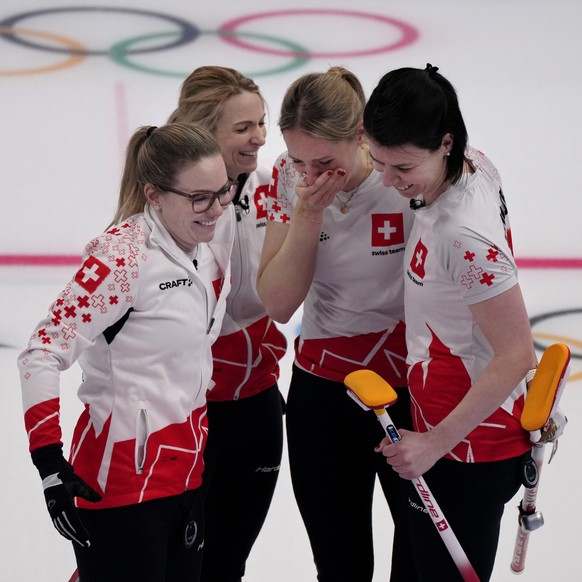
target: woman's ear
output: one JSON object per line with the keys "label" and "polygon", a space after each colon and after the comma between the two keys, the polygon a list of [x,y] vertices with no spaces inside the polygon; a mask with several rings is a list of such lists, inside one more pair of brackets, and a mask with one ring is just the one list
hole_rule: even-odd
{"label": "woman's ear", "polygon": [[150,183],[146,183],[144,186],[144,195],[146,199],[155,209],[159,209],[160,205],[160,196],[158,192],[154,186]]}
{"label": "woman's ear", "polygon": [[363,121],[358,124],[358,125],[356,129],[356,141],[359,146],[363,146],[366,142],[364,126]]}
{"label": "woman's ear", "polygon": [[441,143],[441,147],[443,147],[445,151],[445,155],[449,155],[451,151],[454,143],[454,136],[450,133],[446,133],[443,137]]}

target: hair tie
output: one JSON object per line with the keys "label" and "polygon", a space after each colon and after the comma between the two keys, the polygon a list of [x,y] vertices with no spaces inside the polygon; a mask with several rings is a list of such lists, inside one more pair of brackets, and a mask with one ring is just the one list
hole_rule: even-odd
{"label": "hair tie", "polygon": [[433,66],[429,63],[427,63],[425,70],[429,76],[429,77],[434,78],[439,69],[439,67]]}
{"label": "hair tie", "polygon": [[150,126],[147,130],[146,134],[146,138],[150,137],[150,136],[156,128],[157,130],[157,126]]}

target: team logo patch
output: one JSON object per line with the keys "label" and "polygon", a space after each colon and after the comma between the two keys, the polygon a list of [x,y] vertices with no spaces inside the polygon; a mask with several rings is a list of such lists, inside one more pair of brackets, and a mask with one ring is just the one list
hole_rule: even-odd
{"label": "team logo patch", "polygon": [[196,522],[197,521],[193,520],[188,522],[185,528],[184,537],[184,548],[188,549],[192,548],[195,542],[198,535],[198,527]]}
{"label": "team logo patch", "polygon": [[263,219],[267,218],[267,214],[269,190],[269,185],[260,185],[256,190],[255,194],[253,198],[256,209],[257,215],[257,219]]}
{"label": "team logo patch", "polygon": [[419,239],[414,251],[410,264],[411,271],[421,279],[423,279],[425,275],[425,264],[428,252],[427,247],[423,244],[421,240]]}
{"label": "team logo patch", "polygon": [[75,282],[88,292],[92,294],[102,283],[107,277],[111,271],[109,267],[91,255],[84,263],[74,277]]}
{"label": "team logo patch", "polygon": [[391,213],[389,214],[372,214],[372,232],[371,243],[373,247],[384,247],[404,244],[404,223],[402,213]]}

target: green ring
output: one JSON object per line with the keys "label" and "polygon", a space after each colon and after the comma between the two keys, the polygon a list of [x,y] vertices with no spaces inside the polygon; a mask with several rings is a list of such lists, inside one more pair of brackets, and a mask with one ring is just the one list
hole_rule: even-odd
{"label": "green ring", "polygon": [[[110,48],[109,55],[115,62],[131,69],[143,72],[166,76],[183,78],[187,77],[190,73],[183,73],[167,71],[137,64],[130,61],[128,57],[128,49],[135,43],[144,41],[179,34],[176,32],[166,32],[137,36],[117,43]],[[268,35],[233,31],[200,31],[200,34],[216,34],[219,36],[241,36],[278,43],[290,49],[296,53],[308,53],[307,49],[293,42]],[[251,78],[277,74],[287,72],[300,67],[309,61],[309,57],[303,56],[295,56],[291,62],[276,68],[263,71],[244,73],[243,74]]]}

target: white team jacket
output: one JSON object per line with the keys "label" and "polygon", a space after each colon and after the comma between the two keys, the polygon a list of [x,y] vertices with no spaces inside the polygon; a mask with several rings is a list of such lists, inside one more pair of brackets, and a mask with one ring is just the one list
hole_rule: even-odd
{"label": "white team jacket", "polygon": [[240,196],[242,204],[235,206],[236,219],[236,233],[232,255],[232,288],[227,300],[227,307],[220,336],[213,346],[214,365],[213,380],[215,385],[208,395],[210,401],[234,400],[254,395],[275,384],[279,376],[279,361],[286,352],[286,338],[268,316],[256,290],[256,281],[267,219],[267,200],[272,171],[271,167],[259,166],[257,170],[248,176]]}
{"label": "white team jacket", "polygon": [[220,331],[230,285],[230,256],[234,235],[234,209],[230,206],[218,222],[214,240],[201,248],[206,255],[205,270],[197,271],[187,255],[179,249],[149,207],[95,239],[86,247],[81,268],[52,305],[46,318],[39,323],[26,349],[19,357],[26,425],[31,450],[61,441],[59,422],[59,373],[78,360],[83,372],[83,382],[77,394],[85,406],[74,432],[70,459],[77,473],[104,498],[96,505],[78,498],[78,506],[97,509],[131,504],[180,493],[199,486],[203,469],[202,455],[206,439],[206,393],[211,384],[212,365],[211,346]]}

